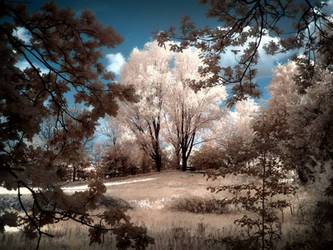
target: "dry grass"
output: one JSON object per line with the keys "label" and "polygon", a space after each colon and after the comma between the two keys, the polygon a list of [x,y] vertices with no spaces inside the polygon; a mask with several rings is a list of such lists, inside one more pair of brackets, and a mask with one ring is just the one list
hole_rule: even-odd
{"label": "dry grass", "polygon": [[[173,227],[163,229],[161,227],[159,231],[154,231],[150,228],[148,232],[150,236],[154,237],[155,241],[155,245],[150,245],[148,249],[154,249],[158,250],[167,249],[177,249],[181,250],[186,249],[221,249],[222,244],[218,241],[222,235],[231,235],[236,233],[236,228],[228,228],[228,232],[225,228],[213,230],[207,224],[201,223],[196,224],[192,223],[183,227],[174,225]],[[60,223],[47,231],[54,234],[56,238],[51,238],[43,237],[41,243],[40,249],[45,249],[49,250],[54,249],[80,249],[84,250],[93,249],[116,249],[114,240],[109,237],[105,237],[105,242],[101,245],[96,245],[96,244],[89,246],[89,239],[86,229],[79,225],[67,222],[67,223]],[[26,240],[23,235],[19,233],[11,233],[2,236],[0,247],[0,249],[6,250],[10,249],[17,250],[26,250],[35,249],[36,241]],[[192,228],[187,226],[194,224]]]}
{"label": "dry grass", "polygon": [[[148,249],[224,249],[221,239],[228,236],[237,236],[240,232],[239,228],[233,222],[242,215],[239,211],[230,207],[220,207],[212,202],[230,197],[228,193],[211,194],[206,188],[221,181],[207,181],[201,174],[187,173],[175,171],[168,171],[160,173],[150,174],[153,179],[149,181],[114,186],[108,187],[106,195],[108,199],[103,201],[99,209],[114,205],[133,207],[127,211],[135,224],[147,226],[148,234],[155,238],[155,245],[151,245]],[[63,222],[47,228],[49,232],[55,235],[54,239],[43,237],[41,243],[41,249],[116,249],[114,240],[106,237],[103,245],[95,245],[89,246],[89,239],[86,227],[70,222]],[[304,218],[310,205],[306,203],[306,192],[295,197],[293,207],[283,210],[284,223],[280,226],[285,241],[292,241],[297,231],[302,235],[306,227],[300,223],[300,218]],[[18,232],[1,235],[0,249],[34,249],[36,242],[27,240]],[[230,175],[223,183],[228,184],[247,181]],[[220,209],[222,214],[214,214]],[[192,206],[197,207],[193,211]],[[201,213],[191,213],[196,211]]]}
{"label": "dry grass", "polygon": [[[208,180],[201,174],[189,172],[173,171],[166,171],[149,175],[150,178],[155,178],[152,180],[147,182],[135,183],[130,184],[113,186],[107,190],[107,195],[123,199],[127,201],[136,200],[145,200],[154,201],[162,199],[169,199],[183,197],[191,197],[193,196],[211,198],[226,198],[230,197],[230,194],[226,192],[222,192],[217,195],[207,191],[207,187],[216,184],[221,184],[221,180]],[[230,176],[222,181],[224,185],[239,183],[244,181],[244,179],[233,176]]]}

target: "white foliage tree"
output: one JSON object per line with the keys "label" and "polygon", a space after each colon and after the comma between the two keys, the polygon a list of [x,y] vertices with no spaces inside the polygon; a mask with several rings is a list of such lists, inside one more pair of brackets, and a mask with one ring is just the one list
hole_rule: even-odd
{"label": "white foliage tree", "polygon": [[297,66],[295,62],[291,61],[284,65],[280,65],[274,72],[274,76],[268,88],[270,92],[271,98],[268,103],[268,108],[271,112],[286,112],[287,108],[294,105],[299,102],[299,95],[297,92],[297,88],[294,81],[295,76],[298,72]]}
{"label": "white foliage tree", "polygon": [[[195,79],[202,79],[197,69],[202,65],[202,61],[199,55],[199,51],[193,48],[184,50],[182,53],[175,54],[168,49],[160,48],[156,42],[146,44],[143,50],[134,49],[126,65],[121,69],[120,80],[123,85],[133,85],[139,98],[138,102],[134,103],[127,102],[122,104],[118,117],[131,131],[135,136],[142,149],[150,156],[155,164],[158,172],[162,166],[161,138],[163,137],[163,143],[170,144],[171,143],[178,166],[182,160],[183,170],[186,170],[188,158],[196,141],[204,130],[209,128],[212,121],[218,118],[222,113],[220,109],[221,102],[226,99],[226,92],[224,86],[218,86],[200,90],[196,92],[191,88],[191,82]],[[174,46],[171,43],[166,46]]]}
{"label": "white foliage tree", "polygon": [[199,55],[199,51],[193,48],[189,48],[180,53],[176,54],[174,63],[174,67],[172,71],[173,78],[172,85],[168,87],[167,100],[168,105],[165,106],[165,127],[164,132],[165,140],[173,146],[178,165],[182,161],[182,170],[185,171],[187,167],[187,162],[194,146],[204,131],[210,127],[213,121],[219,118],[223,114],[220,109],[220,105],[227,95],[224,86],[218,86],[201,89],[196,92],[191,88],[191,84],[192,80],[203,78],[198,72],[198,68],[202,65],[202,61]]}
{"label": "white foliage tree", "polygon": [[259,114],[260,109],[259,104],[255,102],[252,98],[247,98],[246,100],[238,101],[235,105],[235,111],[229,111],[220,119],[215,121],[209,133],[205,138],[208,144],[212,146],[216,146],[221,147],[224,149],[233,141],[237,141],[241,140],[243,142],[250,141],[253,136],[252,122],[255,117]]}
{"label": "white foliage tree", "polygon": [[126,102],[122,106],[118,116],[125,123],[135,136],[140,146],[152,159],[156,166],[158,172],[162,167],[162,157],[160,145],[160,134],[162,118],[162,110],[165,105],[165,98],[166,88],[171,80],[171,74],[169,70],[173,54],[172,52],[158,46],[156,42],[146,44],[143,50],[134,49],[126,65],[122,68],[120,76],[121,83],[125,85],[134,85],[137,95],[140,97],[137,103]]}
{"label": "white foliage tree", "polygon": [[[290,62],[279,67],[276,71],[269,88],[272,97],[267,105],[271,116],[284,121],[289,136],[280,143],[286,153],[292,165],[294,164],[300,178],[304,182],[313,177],[313,166],[318,165],[324,165],[325,162],[333,159],[332,152],[332,112],[333,108],[331,99],[333,91],[332,84],[332,73],[326,65],[321,64],[313,65],[306,69],[302,63],[303,58],[300,58],[298,63]],[[308,76],[312,70],[312,77],[305,78],[304,75]]]}

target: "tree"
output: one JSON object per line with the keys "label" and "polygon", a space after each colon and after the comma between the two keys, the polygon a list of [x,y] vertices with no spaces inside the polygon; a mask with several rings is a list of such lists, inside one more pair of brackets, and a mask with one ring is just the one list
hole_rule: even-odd
{"label": "tree", "polygon": [[[318,34],[318,49],[312,60],[302,57],[296,58],[296,71],[289,71],[286,77],[293,78],[291,83],[294,87],[298,96],[298,100],[294,105],[290,105],[287,110],[286,122],[290,136],[285,140],[281,142],[281,146],[285,151],[288,156],[289,161],[295,164],[301,179],[306,182],[306,188],[314,191],[314,198],[313,202],[315,205],[310,218],[314,221],[313,225],[307,225],[309,230],[306,236],[309,239],[315,238],[315,240],[305,240],[302,246],[309,246],[322,249],[332,245],[332,232],[333,218],[331,213],[333,206],[332,198],[333,182],[333,155],[332,151],[333,139],[333,108],[332,104],[333,90],[332,86],[333,78],[333,65],[331,60],[333,53],[331,43],[326,40],[321,33]],[[328,23],[328,28],[324,30],[325,36],[332,40],[333,34],[332,16]]]}
{"label": "tree", "polygon": [[98,133],[102,135],[107,137],[108,141],[110,140],[111,141],[111,145],[115,146],[117,143],[122,132],[122,125],[121,123],[116,117],[106,116],[103,121],[99,128]]}
{"label": "tree", "polygon": [[[323,164],[328,161],[333,161],[333,155],[332,151],[333,141],[333,129],[332,124],[333,120],[333,104],[332,106],[333,89],[332,85],[333,79],[332,72],[326,68],[315,68],[316,72],[314,78],[315,83],[308,87],[305,94],[300,96],[300,101],[295,105],[289,107],[287,121],[290,132],[293,136],[288,143],[294,146],[295,151],[290,152],[291,157],[296,151],[300,151],[297,154],[299,158],[297,162],[301,165],[307,162],[311,162],[311,158],[315,159],[316,163]],[[303,153],[303,159],[299,156]]]}
{"label": "tree", "polygon": [[[276,215],[277,209],[282,209],[288,206],[288,199],[284,196],[294,193],[297,186],[284,181],[294,170],[298,171],[299,179],[304,182],[308,182],[311,189],[315,186],[310,180],[320,183],[319,177],[325,172],[328,186],[321,188],[321,196],[316,199],[314,220],[321,220],[321,228],[310,228],[320,240],[307,240],[301,245],[322,248],[331,244],[332,238],[326,236],[332,233],[325,224],[332,225],[332,217],[329,212],[332,208],[331,196],[332,198],[332,152],[331,148],[332,142],[332,106],[329,102],[332,96],[332,76],[329,65],[318,62],[314,65],[312,78],[306,77],[309,73],[307,69],[309,64],[302,64],[305,59],[301,57],[297,63],[291,62],[279,67],[275,72],[269,88],[271,95],[267,108],[263,108],[261,113],[254,121],[252,128],[254,132],[252,140],[244,144],[241,150],[237,149],[231,156],[229,167],[213,171],[212,176],[224,176],[228,174],[245,174],[255,178],[253,183],[240,184],[228,186],[223,185],[210,189],[217,192],[227,190],[235,195],[229,202],[236,204],[240,204],[247,210],[259,216],[256,218],[245,216],[235,222],[243,227],[247,227],[252,233],[248,235],[250,240],[246,242],[248,248],[267,248],[271,249],[274,244],[274,238],[282,233],[278,231],[279,219]],[[325,232],[325,237],[320,235]]]}
{"label": "tree", "polygon": [[[325,165],[325,162],[333,160],[332,154],[330,150],[332,143],[331,115],[332,109],[330,101],[332,94],[332,75],[329,65],[318,62],[309,69],[309,64],[304,62],[304,58],[299,58],[297,62],[290,62],[285,65],[279,67],[276,71],[269,87],[270,92],[272,96],[268,103],[268,111],[274,116],[284,120],[285,124],[283,125],[289,136],[287,140],[281,141],[281,146],[289,156],[290,163],[294,164],[300,178],[303,182],[307,182],[309,178],[314,179],[314,166],[318,165]],[[314,76],[308,77],[309,71]]]}
{"label": "tree", "polygon": [[[171,26],[168,31],[156,32],[156,37],[160,45],[175,39],[180,41],[171,48],[175,51],[180,51],[191,46],[201,49],[205,64],[199,71],[204,76],[208,77],[193,84],[198,88],[220,84],[233,84],[232,93],[228,103],[232,105],[248,96],[257,97],[261,94],[257,89],[257,83],[255,82],[256,66],[259,57],[258,50],[264,41],[263,37],[268,34],[279,39],[272,39],[263,46],[268,54],[273,54],[302,48],[306,57],[310,59],[319,48],[321,43],[329,43],[328,30],[332,30],[332,22],[328,18],[324,10],[325,3],[317,1],[295,1],[279,0],[275,1],[257,0],[214,0],[210,1],[201,0],[200,4],[209,5],[207,17],[215,18],[221,25],[213,28],[206,27],[198,29],[188,16],[180,19],[180,34],[176,33],[175,27]],[[239,59],[237,63],[231,67],[220,64],[220,60],[228,49]],[[321,33],[321,38],[317,37],[317,33]],[[280,29],[285,26],[285,30]]]}
{"label": "tree", "polygon": [[[292,186],[287,187],[280,179],[288,177],[288,172],[297,170],[301,182],[307,182],[310,189],[314,189],[321,185],[320,192],[316,193],[314,214],[311,219],[320,221],[321,227],[309,228],[308,234],[314,233],[317,240],[307,240],[301,243],[303,247],[311,246],[317,248],[324,248],[331,244],[332,240],[330,227],[325,225],[332,225],[332,217],[329,212],[332,208],[332,149],[332,106],[330,100],[332,96],[332,69],[325,59],[325,62],[309,63],[304,61],[304,57],[299,57],[296,62],[289,62],[285,65],[279,67],[275,72],[269,88],[271,96],[267,107],[258,118],[254,124],[253,128],[255,135],[248,152],[254,151],[246,157],[244,162],[250,162],[255,159],[249,166],[250,173],[255,173],[259,169],[269,175],[262,174],[258,175],[262,181],[262,190],[266,189],[267,195],[274,196],[278,193],[285,194],[294,192]],[[245,217],[238,221],[241,225],[252,226],[258,223]],[[261,226],[261,240],[265,239],[270,233],[264,231],[270,227]],[[270,205],[264,197],[265,193],[262,193],[261,204],[266,206],[266,215]],[[267,223],[277,222],[276,218],[272,220],[268,217],[264,218],[262,213],[260,221]],[[281,209],[288,204],[280,199],[273,207],[279,204]],[[223,190],[235,190],[235,187],[223,187]],[[262,241],[261,246],[274,243]],[[320,180],[323,176],[330,181],[324,182]],[[239,201],[244,204],[245,199]],[[239,154],[235,154],[236,159]],[[286,188],[290,191],[285,192]]]}
{"label": "tree", "polygon": [[[54,152],[57,156],[57,171],[64,181],[70,179],[66,175],[70,174],[73,182],[76,181],[79,172],[90,165],[89,151],[95,135],[91,135],[88,137],[84,136],[81,138],[75,138],[63,136],[66,132],[60,124],[57,124],[55,116],[50,116],[45,118],[41,124],[41,128],[39,133],[33,137],[33,141],[32,144],[35,148],[39,146],[47,150]],[[75,130],[81,129],[79,122],[72,120],[66,113],[64,116],[64,122],[69,130],[70,129],[73,134]],[[83,114],[86,110],[77,107],[67,109],[70,115],[76,117]],[[63,140],[58,138],[66,138],[66,142],[68,151],[66,152],[62,151]]]}
{"label": "tree", "polygon": [[219,119],[214,121],[208,133],[203,136],[204,143],[198,151],[196,151],[191,160],[193,166],[197,169],[203,168],[208,169],[217,169],[223,167],[228,167],[236,164],[240,157],[235,158],[235,155],[240,154],[245,144],[251,142],[254,137],[254,131],[252,127],[253,120],[257,118],[259,114],[259,106],[253,99],[249,98],[247,100],[239,101],[236,103],[234,111],[229,110]]}
{"label": "tree", "polygon": [[[117,100],[134,100],[132,88],[108,82],[114,77],[105,71],[99,60],[102,56],[101,47],[113,48],[122,42],[122,37],[110,27],[103,28],[92,13],[84,9],[78,17],[71,9],[59,9],[54,2],[47,3],[37,12],[30,15],[22,4],[14,5],[4,1],[0,1],[0,16],[4,19],[0,26],[0,54],[2,59],[0,63],[1,76],[0,95],[0,123],[0,184],[6,188],[17,190],[18,198],[24,212],[19,222],[27,236],[33,237],[38,236],[37,249],[42,235],[50,235],[42,230],[42,226],[69,219],[88,226],[91,242],[101,242],[101,236],[107,232],[116,233],[119,247],[134,246],[141,249],[152,242],[143,228],[135,227],[123,211],[118,211],[114,208],[96,216],[100,219],[101,224],[94,224],[89,210],[96,207],[96,203],[106,190],[105,186],[98,180],[92,180],[87,191],[66,195],[58,185],[49,185],[58,183],[56,171],[56,163],[69,158],[74,147],[93,134],[98,119],[106,114],[116,115],[118,107]],[[34,148],[31,144],[33,137],[40,132],[43,119],[50,116],[55,116],[55,128],[63,128],[51,139],[57,150],[39,147]],[[68,109],[65,93],[73,93],[75,102],[91,108],[80,114],[72,115]],[[1,214],[0,231],[4,231],[4,225],[18,226],[18,214],[5,212]],[[29,189],[34,202],[32,208],[25,207],[21,200],[21,188]],[[29,41],[22,40],[14,33],[19,27],[24,28],[30,35]],[[30,67],[22,70],[15,66],[19,59],[26,61]],[[42,73],[41,68],[46,68],[47,73]]]}
{"label": "tree", "polygon": [[191,88],[191,82],[195,79],[200,79],[201,77],[197,70],[202,64],[198,49],[190,48],[181,53],[177,53],[175,57],[173,73],[174,80],[168,90],[167,98],[168,98],[164,116],[165,120],[165,140],[173,146],[177,159],[181,158],[182,166],[182,170],[186,172],[187,166],[187,162],[195,144],[199,143],[200,133],[209,128],[213,121],[219,118],[222,114],[220,106],[226,97],[226,92],[224,86],[217,86],[207,89],[203,89],[196,91]]}
{"label": "tree", "polygon": [[237,140],[237,138],[242,141],[251,141],[253,137],[254,133],[252,126],[252,120],[259,115],[260,107],[253,99],[248,97],[246,100],[238,101],[235,105],[235,110],[233,111],[229,110],[221,119],[216,120],[210,130],[210,133],[205,136],[205,139],[209,145],[210,144],[217,145],[225,149],[229,143],[230,143],[234,140]]}
{"label": "tree", "polygon": [[[197,49],[189,49],[181,53],[175,54],[158,46],[157,42],[146,44],[144,50],[134,49],[127,64],[123,67],[121,74],[121,83],[125,85],[129,85],[133,84],[140,99],[137,103],[123,103],[119,117],[126,123],[135,136],[142,149],[150,155],[155,163],[157,170],[159,170],[162,162],[161,143],[160,133],[163,133],[163,142],[171,144],[174,148],[175,154],[179,164],[180,156],[182,157],[183,165],[183,169],[186,169],[187,161],[195,141],[201,131],[209,126],[210,122],[220,115],[220,111],[219,106],[226,95],[224,87],[216,87],[209,90],[203,90],[196,93],[191,87],[192,79],[201,78],[197,72],[198,68],[202,63]],[[171,67],[172,61],[174,59],[174,67]],[[174,44],[168,44],[171,48]]]}
{"label": "tree", "polygon": [[[310,219],[313,223],[308,223],[307,227],[307,231],[303,245],[319,249],[329,248],[332,244],[333,240],[333,218],[332,214],[333,204],[333,149],[333,107],[332,103],[333,93],[333,79],[332,68],[328,67],[318,63],[314,69],[314,75],[308,83],[305,91],[299,97],[299,102],[295,105],[289,107],[286,122],[291,136],[280,143],[288,156],[288,160],[294,164],[298,172],[299,178],[304,184],[306,189],[312,191],[314,195],[311,201],[314,209],[310,209]],[[297,86],[298,76],[294,82],[298,88],[302,89],[305,85]],[[301,76],[303,68],[298,67]]]}
{"label": "tree", "polygon": [[138,142],[146,153],[150,155],[155,164],[157,172],[162,169],[162,155],[160,145],[160,135],[162,115],[162,111],[165,105],[165,98],[166,88],[170,79],[170,74],[169,69],[172,57],[172,52],[159,47],[156,42],[152,43],[147,43],[142,51],[134,49],[126,65],[122,68],[120,78],[121,83],[125,86],[134,85],[140,100],[136,103],[124,102],[121,109],[119,116],[128,126],[135,136]]}
{"label": "tree", "polygon": [[254,134],[252,140],[242,143],[240,147],[229,156],[232,160],[228,162],[228,168],[222,167],[219,169],[208,172],[208,176],[214,179],[218,176],[224,178],[227,174],[240,175],[245,175],[248,179],[242,183],[237,183],[230,185],[220,185],[209,188],[213,192],[229,191],[234,196],[228,201],[230,204],[239,205],[249,213],[240,218],[235,220],[235,224],[237,224],[246,230],[242,237],[237,239],[226,239],[232,244],[236,242],[244,244],[249,249],[273,249],[276,240],[280,239],[281,233],[280,227],[281,219],[277,216],[277,212],[289,206],[288,196],[295,193],[296,187],[291,183],[285,181],[293,169],[293,165],[288,164],[287,158],[279,146],[280,141],[285,140],[288,135],[283,128],[284,121],[278,117],[271,116],[267,110],[263,110],[260,116],[255,119],[253,125]]}
{"label": "tree", "polygon": [[102,161],[97,171],[97,174],[111,178],[114,177],[133,175],[147,172],[151,166],[152,162],[151,157],[144,152],[139,145],[130,141],[123,141],[114,146],[107,148],[102,157]]}

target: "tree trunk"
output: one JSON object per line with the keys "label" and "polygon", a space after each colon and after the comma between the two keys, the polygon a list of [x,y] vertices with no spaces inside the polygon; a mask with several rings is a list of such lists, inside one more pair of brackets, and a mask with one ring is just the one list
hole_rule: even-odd
{"label": "tree trunk", "polygon": [[180,169],[180,153],[178,153],[180,152],[176,153],[176,160],[175,165],[176,163],[176,169]]}
{"label": "tree trunk", "polygon": [[162,161],[161,157],[162,158],[160,153],[159,152],[156,156],[155,161],[156,169],[159,173],[161,171],[162,165]]}
{"label": "tree trunk", "polygon": [[162,167],[162,155],[161,150],[159,144],[158,140],[157,142],[156,140],[153,148],[153,150],[150,155],[152,159],[155,164],[156,169],[159,173],[161,171]]}
{"label": "tree trunk", "polygon": [[182,171],[186,171],[187,169],[187,162],[186,151],[182,150]]}
{"label": "tree trunk", "polygon": [[154,149],[153,156],[153,160],[155,161],[156,169],[159,173],[161,171],[162,165],[162,155],[160,147],[159,137],[160,127],[160,122],[158,117],[158,121],[154,121],[153,124],[153,130],[150,129],[150,133],[152,137],[153,138],[154,138],[153,144],[154,146],[153,151]]}
{"label": "tree trunk", "polygon": [[181,155],[180,156],[181,151],[178,143],[172,143],[172,145],[174,150],[173,154],[174,153],[172,160],[172,166],[176,168],[176,169],[180,169],[180,165]]}
{"label": "tree trunk", "polygon": [[73,171],[72,182],[75,182],[76,178],[76,167],[73,166]]}

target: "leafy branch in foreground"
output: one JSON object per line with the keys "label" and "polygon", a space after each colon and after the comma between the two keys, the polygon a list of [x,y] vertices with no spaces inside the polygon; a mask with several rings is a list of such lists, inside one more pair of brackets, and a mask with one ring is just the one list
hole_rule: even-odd
{"label": "leafy branch in foreground", "polygon": [[[81,142],[93,135],[98,119],[107,115],[116,116],[118,108],[117,100],[135,101],[134,92],[130,86],[125,87],[108,81],[115,79],[113,75],[106,71],[99,61],[102,56],[101,47],[113,48],[122,42],[123,38],[110,27],[103,28],[92,13],[84,9],[78,17],[70,8],[60,10],[54,2],[47,3],[38,11],[30,15],[23,4],[14,5],[6,1],[0,1],[0,16],[3,20],[0,25],[0,53],[1,57],[0,68],[0,143],[0,185],[9,190],[17,190],[17,197],[24,212],[20,217],[16,214],[4,212],[0,217],[0,230],[3,231],[5,225],[22,227],[27,236],[38,237],[36,249],[38,249],[42,235],[52,236],[42,229],[46,225],[71,220],[88,226],[90,230],[91,243],[100,243],[101,232],[110,232],[117,236],[119,249],[131,246],[141,250],[154,241],[146,233],[145,229],[134,226],[124,212],[114,208],[96,216],[91,214],[91,210],[96,209],[96,204],[106,190],[104,185],[97,179],[91,180],[88,191],[76,192],[72,195],[64,193],[58,185],[60,181],[57,172],[59,165],[73,161],[73,152],[79,149]],[[53,136],[47,140],[47,147],[36,146],[34,140],[41,130],[42,124],[49,117],[55,117]],[[86,109],[82,112],[74,114],[70,111],[67,101],[69,95]],[[21,199],[22,189],[28,190],[33,200],[32,207],[26,206]],[[24,30],[29,38],[19,37],[18,29]],[[20,61],[28,65],[25,69],[17,67]],[[100,222],[96,224],[96,217]]]}
{"label": "leafy branch in foreground", "polygon": [[[229,104],[232,105],[248,96],[256,98],[260,96],[260,92],[257,88],[258,84],[255,81],[257,70],[256,66],[259,58],[259,49],[262,48],[269,54],[292,52],[302,48],[304,55],[309,59],[313,58],[320,47],[320,43],[330,41],[327,31],[329,27],[328,17],[323,10],[325,3],[317,1],[298,1],[278,0],[274,1],[258,0],[249,1],[245,0],[201,0],[200,4],[208,5],[207,17],[215,19],[220,25],[213,28],[207,27],[199,28],[186,16],[180,20],[179,33],[173,25],[168,30],[154,33],[161,47],[171,40],[176,40],[180,42],[172,46],[172,51],[181,51],[191,46],[201,49],[205,65],[199,68],[199,72],[208,78],[203,81],[192,81],[193,87],[198,88],[213,86],[217,84],[232,84],[232,95],[229,99]],[[226,66],[221,63],[223,56],[227,51],[231,51],[237,59],[236,65]],[[321,38],[317,39],[319,33]],[[270,38],[268,43],[266,37]]]}

